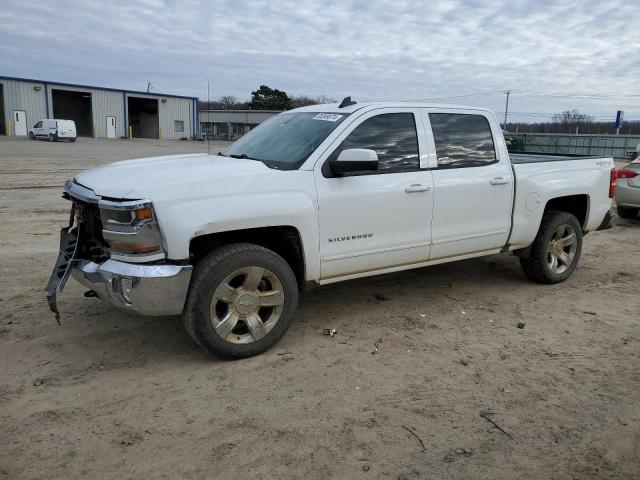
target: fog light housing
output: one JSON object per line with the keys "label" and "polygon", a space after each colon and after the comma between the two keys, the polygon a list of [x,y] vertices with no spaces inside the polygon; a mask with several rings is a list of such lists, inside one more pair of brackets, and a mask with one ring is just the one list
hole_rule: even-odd
{"label": "fog light housing", "polygon": [[114,293],[118,299],[122,302],[127,305],[132,305],[132,291],[136,283],[134,277],[119,276],[115,275],[112,280],[112,288]]}

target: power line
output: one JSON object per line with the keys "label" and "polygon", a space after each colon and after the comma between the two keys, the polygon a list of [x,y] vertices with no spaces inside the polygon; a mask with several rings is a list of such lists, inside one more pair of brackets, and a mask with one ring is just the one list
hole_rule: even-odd
{"label": "power line", "polygon": [[405,100],[408,101],[418,102],[425,101],[437,101],[457,99],[466,98],[472,98],[490,96],[499,95],[503,95],[506,91],[496,91],[492,92],[485,92],[470,94],[453,96],[445,97],[439,97],[418,99],[412,100]]}
{"label": "power line", "polygon": [[594,94],[576,93],[560,92],[550,93],[530,91],[512,91],[513,95],[532,96],[561,97],[581,98],[598,99],[606,99],[604,100],[612,99],[635,98],[640,99],[640,94]]}

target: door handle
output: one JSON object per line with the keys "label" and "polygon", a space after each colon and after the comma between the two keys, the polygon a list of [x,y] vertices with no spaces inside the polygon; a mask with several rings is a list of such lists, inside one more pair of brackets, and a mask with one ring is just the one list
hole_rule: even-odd
{"label": "door handle", "polygon": [[491,179],[490,182],[491,185],[503,185],[511,183],[509,178],[500,177],[496,177],[498,178]]}
{"label": "door handle", "polygon": [[431,187],[427,185],[413,184],[405,188],[405,193],[410,193],[425,192],[431,189]]}

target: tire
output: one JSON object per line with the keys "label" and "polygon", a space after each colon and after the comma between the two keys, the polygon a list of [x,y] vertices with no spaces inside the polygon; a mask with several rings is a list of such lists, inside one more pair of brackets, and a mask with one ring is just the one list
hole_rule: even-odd
{"label": "tire", "polygon": [[29,137],[31,140],[35,140],[35,136],[33,132],[29,132]]}
{"label": "tire", "polygon": [[76,137],[72,138],[69,140],[73,143],[77,142],[76,141],[76,138],[74,138]]}
{"label": "tire", "polygon": [[620,217],[625,218],[634,218],[637,216],[638,212],[640,209],[636,208],[630,207],[617,206],[617,212]]}
{"label": "tire", "polygon": [[[285,260],[272,251],[257,245],[245,243],[237,243],[217,248],[199,261],[195,266],[183,316],[183,323],[191,338],[206,351],[222,357],[243,358],[260,354],[274,345],[286,332],[293,322],[298,299],[298,284],[294,273]],[[258,307],[260,301],[274,305]]]}
{"label": "tire", "polygon": [[[575,216],[567,212],[550,210],[546,212],[543,216],[540,228],[530,248],[528,257],[520,257],[521,267],[528,278],[535,281],[546,284],[555,284],[566,280],[576,268],[580,258],[583,240],[582,227]],[[554,268],[553,257],[556,259]]]}
{"label": "tire", "polygon": [[50,142],[52,142],[56,141],[56,138],[53,133],[52,135],[51,132],[48,136],[49,143]]}

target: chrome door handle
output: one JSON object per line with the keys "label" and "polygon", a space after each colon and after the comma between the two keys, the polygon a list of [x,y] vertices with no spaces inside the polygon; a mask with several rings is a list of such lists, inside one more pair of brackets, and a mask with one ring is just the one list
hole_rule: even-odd
{"label": "chrome door handle", "polygon": [[490,182],[491,185],[502,185],[511,183],[509,178],[497,177],[498,178],[491,179]]}
{"label": "chrome door handle", "polygon": [[425,192],[431,189],[431,187],[427,185],[413,184],[405,188],[405,192],[408,193]]}

